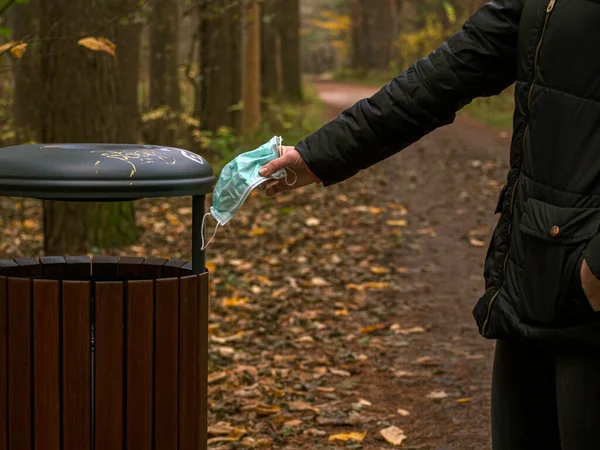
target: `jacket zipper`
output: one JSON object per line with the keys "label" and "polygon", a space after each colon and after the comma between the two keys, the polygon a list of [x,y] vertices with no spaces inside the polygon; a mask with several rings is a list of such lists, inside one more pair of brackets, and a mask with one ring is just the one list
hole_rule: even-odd
{"label": "jacket zipper", "polygon": [[[535,51],[533,79],[528,94],[528,114],[530,114],[531,106],[532,94],[535,83],[537,72],[539,55],[549,21],[550,16],[556,4],[556,0],[550,0],[546,9],[546,14],[540,38]],[[507,249],[503,264],[502,281],[500,286],[488,303],[486,317],[482,327],[481,334],[485,336],[488,326],[491,312],[493,305],[501,290],[505,275],[508,258],[509,250]],[[514,200],[519,178],[517,174],[517,178],[513,186],[513,190],[511,196],[509,207],[509,215],[512,221]],[[522,152],[524,154],[528,125],[525,130],[522,142]],[[511,235],[512,223],[509,222],[508,227],[509,240]]]}

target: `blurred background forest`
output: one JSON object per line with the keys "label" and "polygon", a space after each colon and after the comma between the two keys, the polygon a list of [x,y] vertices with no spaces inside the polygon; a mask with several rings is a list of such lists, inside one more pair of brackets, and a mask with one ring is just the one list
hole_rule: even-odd
{"label": "blurred background forest", "polygon": [[[210,161],[216,170],[238,153],[281,133],[290,145],[323,123],[322,110],[312,80],[321,79],[380,85],[441,44],[484,2],[475,0],[0,0],[0,146],[34,142],[100,142],[143,143],[181,147],[200,153]],[[56,254],[74,254],[92,247],[103,248],[134,244],[138,238],[133,204],[87,205],[49,202],[44,205],[45,251]],[[483,120],[502,127],[509,123],[511,98],[507,96],[481,102],[471,110]]]}

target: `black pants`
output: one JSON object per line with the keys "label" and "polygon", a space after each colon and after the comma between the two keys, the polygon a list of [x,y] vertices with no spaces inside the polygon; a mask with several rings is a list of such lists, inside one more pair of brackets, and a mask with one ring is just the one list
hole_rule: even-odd
{"label": "black pants", "polygon": [[551,351],[521,344],[498,341],[495,353],[492,389],[492,430],[493,450],[600,450],[600,349],[578,349],[571,351]]}

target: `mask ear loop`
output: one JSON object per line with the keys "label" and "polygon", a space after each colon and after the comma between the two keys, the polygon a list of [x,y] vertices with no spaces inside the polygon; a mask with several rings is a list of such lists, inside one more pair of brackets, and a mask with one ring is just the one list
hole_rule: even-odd
{"label": "mask ear loop", "polygon": [[[284,179],[287,185],[290,187],[294,186],[297,182],[298,180],[298,176],[296,172],[293,169],[289,168],[285,168],[285,175]],[[281,137],[280,136],[279,141],[278,147],[279,157],[283,156],[282,141],[283,141]],[[294,174],[294,180],[293,182],[289,182],[288,178],[289,176],[288,171],[289,171]]]}
{"label": "mask ear loop", "polygon": [[220,225],[217,221],[217,224],[214,230],[214,232],[212,236],[209,241],[205,244],[205,239],[206,219],[208,215],[212,216],[211,212],[207,212],[204,216],[202,221],[201,230],[201,238],[202,246],[201,250],[204,251],[212,241],[215,237],[219,226]]}

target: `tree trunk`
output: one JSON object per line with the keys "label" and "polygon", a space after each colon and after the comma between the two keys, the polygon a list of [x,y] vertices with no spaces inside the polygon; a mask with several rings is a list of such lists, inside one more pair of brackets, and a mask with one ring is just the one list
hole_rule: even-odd
{"label": "tree trunk", "polygon": [[360,76],[365,76],[372,71],[386,72],[390,69],[391,57],[391,48],[390,43],[394,38],[393,32],[394,24],[392,17],[391,6],[389,2],[378,2],[376,6],[367,0],[349,0],[350,12],[352,23],[352,47],[351,68]]}
{"label": "tree trunk", "polygon": [[[41,65],[42,85],[44,89],[40,94],[42,115],[40,134],[42,140],[49,143],[68,143],[115,142],[119,137],[122,122],[118,105],[118,78],[116,59],[105,53],[93,52],[78,45],[76,36],[101,35],[113,40],[115,34],[109,25],[116,14],[108,0],[41,0],[41,35],[47,38],[43,43]],[[112,203],[104,204],[90,203],[52,202],[46,201],[44,217],[45,249],[47,254],[67,255],[87,253],[94,247],[109,248],[136,243],[137,233],[133,203]]]}
{"label": "tree trunk", "polygon": [[303,96],[302,93],[302,86],[300,60],[300,11],[299,0],[285,0],[280,4],[281,12],[281,20],[279,20],[282,54],[281,52],[283,75],[283,94],[286,99],[293,101],[301,101]]}
{"label": "tree trunk", "polygon": [[[40,112],[37,97],[40,88],[39,65],[39,48],[32,44],[21,58],[14,61],[14,94],[13,98],[16,139],[16,143],[22,143],[26,141],[39,139],[35,132],[39,129]],[[9,18],[14,40],[30,40],[36,37],[39,29],[39,0],[32,0],[27,4],[16,4],[11,7]]]}
{"label": "tree trunk", "polygon": [[[140,51],[142,23],[136,21],[134,17],[127,17],[116,24],[115,37],[115,43],[117,47],[117,58],[119,79],[118,102],[121,109],[121,116],[123,120],[120,135],[118,139],[120,143],[138,143],[140,126],[139,99],[138,90],[140,78]],[[135,10],[139,3],[138,0],[123,0],[122,3],[125,14]]]}
{"label": "tree trunk", "polygon": [[242,35],[241,21],[242,9],[237,0],[201,0],[199,7],[198,32],[200,36],[199,56],[200,66],[200,88],[197,93],[195,112],[200,121],[202,129],[215,131],[222,126],[240,129],[240,113],[238,108],[242,95],[241,91]]}
{"label": "tree trunk", "polygon": [[260,96],[261,90],[260,33],[260,6],[257,0],[254,0],[246,6],[245,17],[244,50],[244,73],[242,90],[243,100],[242,128],[245,134],[251,134],[255,132],[259,129],[261,119]]}
{"label": "tree trunk", "polygon": [[262,6],[261,37],[261,74],[262,78],[261,89],[263,98],[268,99],[277,98],[281,96],[283,89],[281,53],[280,49],[281,45],[280,26],[279,21],[283,20],[279,10],[280,1],[276,0],[264,0]]}
{"label": "tree trunk", "polygon": [[[177,0],[152,0],[149,18],[150,64],[150,109],[155,110],[161,108],[166,108],[168,112],[181,112],[181,95],[179,82],[178,55],[179,11]],[[169,127],[165,120],[156,120],[149,136],[152,144],[175,145],[176,136],[174,130]]]}

